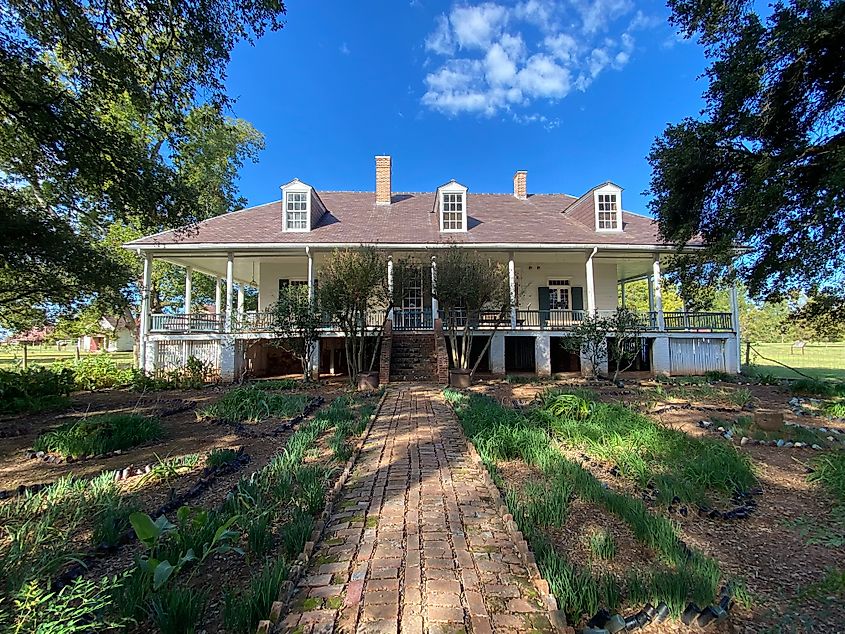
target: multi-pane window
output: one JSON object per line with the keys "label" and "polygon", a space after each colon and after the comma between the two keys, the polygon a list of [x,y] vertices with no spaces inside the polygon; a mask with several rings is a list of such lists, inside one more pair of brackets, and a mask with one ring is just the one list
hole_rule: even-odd
{"label": "multi-pane window", "polygon": [[308,229],[308,219],[307,215],[308,211],[308,192],[288,192],[286,200],[286,230],[303,230]]}
{"label": "multi-pane window", "polygon": [[444,193],[442,196],[442,230],[464,230],[464,204],[463,193]]}
{"label": "multi-pane window", "polygon": [[570,284],[569,280],[549,280],[549,308],[553,310],[570,310],[571,306],[570,299]]}
{"label": "multi-pane window", "polygon": [[616,194],[600,194],[598,196],[598,229],[618,229],[618,207]]}

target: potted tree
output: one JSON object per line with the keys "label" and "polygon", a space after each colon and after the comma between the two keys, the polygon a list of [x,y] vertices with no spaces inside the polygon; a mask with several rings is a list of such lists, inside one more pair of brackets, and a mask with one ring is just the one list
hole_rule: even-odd
{"label": "potted tree", "polygon": [[310,380],[309,364],[318,343],[322,320],[316,308],[315,303],[309,295],[307,287],[302,285],[289,285],[280,289],[277,302],[271,307],[272,316],[272,327],[276,337],[274,344],[290,353],[301,362],[303,378],[306,382]]}
{"label": "potted tree", "polygon": [[[505,265],[466,249],[453,246],[438,252],[434,296],[437,300],[442,319],[444,332],[449,342],[450,365],[449,382],[451,386],[461,388],[468,387],[497,330],[505,321],[509,313],[511,298],[508,271]],[[472,338],[482,324],[489,329],[489,336],[485,345],[471,366]]]}
{"label": "potted tree", "polygon": [[[387,276],[387,257],[370,245],[357,248],[336,249],[320,271],[319,307],[323,314],[343,332],[345,339],[345,351],[350,382],[362,390],[373,389],[378,386],[378,372],[373,370],[386,323],[392,303]],[[375,327],[367,321],[377,309],[385,309],[384,315]],[[366,349],[369,342],[373,344],[371,350]]]}

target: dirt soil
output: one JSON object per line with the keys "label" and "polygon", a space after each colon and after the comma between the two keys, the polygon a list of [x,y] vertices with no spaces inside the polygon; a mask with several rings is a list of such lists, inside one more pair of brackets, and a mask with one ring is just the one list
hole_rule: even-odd
{"label": "dirt soil", "polygon": [[[749,455],[763,493],[755,497],[758,506],[747,520],[700,519],[694,511],[686,517],[672,514],[686,543],[716,559],[726,576],[743,579],[752,597],[753,607],[734,606],[730,621],[733,631],[755,634],[766,632],[845,632],[845,604],[838,598],[805,592],[822,579],[829,568],[842,568],[845,561],[845,528],[830,522],[831,499],[819,488],[807,482],[808,461],[821,452],[810,449],[788,449],[757,445],[740,446],[736,441],[736,449]],[[753,415],[753,409],[762,406],[782,411],[786,420],[814,427],[845,429],[843,422],[815,416],[795,415],[787,402],[794,396],[780,387],[756,385],[712,384],[720,392],[749,389],[753,398],[750,406],[743,409],[722,395],[689,398],[694,386],[685,389],[662,385],[668,396],[655,396],[652,381],[629,381],[623,389],[611,384],[598,385],[572,376],[562,381],[512,385],[502,381],[488,381],[475,386],[472,390],[489,394],[507,406],[525,405],[549,387],[583,387],[595,391],[603,402],[623,402],[648,414],[661,423],[693,435],[705,435],[723,442],[730,442],[697,425],[703,420],[735,421],[738,417]],[[589,564],[586,550],[577,543],[584,530],[598,523],[611,531],[618,540],[621,560],[628,564],[648,560],[652,555],[642,546],[625,538],[625,528],[604,512],[574,505],[571,519],[555,541],[579,563]],[[594,462],[589,469],[615,490],[637,496],[636,488]],[[812,534],[831,536],[833,545],[808,544],[807,526]],[[652,511],[666,512],[651,504]],[[523,479],[517,470],[511,477]]]}
{"label": "dirt soil", "polygon": [[[120,486],[135,497],[140,508],[150,513],[175,496],[179,496],[196,483],[204,466],[203,455],[214,448],[242,448],[250,458],[249,463],[235,472],[215,479],[211,487],[188,502],[189,506],[216,509],[238,480],[262,468],[272,457],[283,449],[294,429],[273,433],[283,419],[269,419],[255,425],[247,425],[248,434],[238,434],[228,425],[198,420],[194,410],[221,397],[230,387],[210,387],[202,390],[165,392],[143,395],[121,390],[73,394],[71,408],[62,412],[0,420],[0,426],[13,425],[24,434],[0,439],[0,489],[9,490],[21,484],[50,483],[67,474],[83,477],[91,477],[105,471],[156,464],[160,458],[199,453],[201,458],[197,466],[172,478],[170,482],[145,480],[141,475],[121,481]],[[166,439],[123,451],[121,455],[72,463],[53,464],[25,457],[37,435],[77,417],[92,413],[129,412],[158,415],[186,405],[193,405],[191,409],[163,417],[162,422],[167,434]],[[222,627],[222,588],[244,588],[258,565],[239,556],[218,556],[206,564],[191,583],[211,591],[205,621],[205,631],[220,631]],[[132,567],[135,556],[143,550],[135,541],[94,561],[85,575],[90,578],[119,574]],[[312,388],[284,393],[322,396],[327,403],[347,391],[347,384],[340,380],[322,383]],[[80,553],[91,552],[90,526],[80,526],[74,537]],[[330,453],[323,437],[310,460],[322,460]],[[144,624],[137,631],[146,631]]]}

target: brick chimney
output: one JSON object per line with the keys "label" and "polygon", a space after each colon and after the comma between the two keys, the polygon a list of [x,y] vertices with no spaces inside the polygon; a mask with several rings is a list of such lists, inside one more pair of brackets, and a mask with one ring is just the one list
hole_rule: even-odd
{"label": "brick chimney", "polygon": [[515,172],[513,179],[513,195],[518,199],[523,200],[527,200],[527,171],[524,170],[520,170]]}
{"label": "brick chimney", "polygon": [[392,189],[391,191],[391,177],[392,173],[391,158],[389,155],[379,155],[375,157],[376,169],[376,183],[375,188],[376,200],[376,204],[383,205],[391,204]]}

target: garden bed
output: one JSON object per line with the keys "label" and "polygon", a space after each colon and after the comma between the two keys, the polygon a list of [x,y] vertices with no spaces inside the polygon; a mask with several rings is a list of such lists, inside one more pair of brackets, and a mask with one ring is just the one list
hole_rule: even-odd
{"label": "garden bed", "polygon": [[[89,552],[97,545],[94,522],[78,509],[101,509],[88,515],[99,517],[103,508],[111,510],[120,505],[115,501],[127,501],[119,510],[123,522],[117,532],[122,532],[129,512],[138,509],[153,514],[163,506],[173,509],[166,517],[178,524],[173,499],[182,500],[188,495],[190,506],[210,511],[223,509],[233,488],[278,463],[292,436],[312,427],[316,418],[320,419],[316,435],[312,435],[298,454],[302,464],[318,465],[324,485],[319,488],[321,505],[323,486],[327,486],[333,474],[333,461],[347,458],[345,437],[357,430],[357,425],[348,424],[349,415],[338,417],[336,408],[324,407],[307,420],[297,416],[299,430],[288,429],[284,434],[278,432],[284,421],[276,416],[256,421],[251,427],[264,433],[254,438],[238,438],[228,427],[197,420],[196,414],[187,410],[160,419],[169,439],[158,446],[129,449],[117,456],[71,464],[54,465],[26,459],[19,447],[15,450],[7,449],[0,467],[12,473],[20,472],[19,482],[48,482],[74,471],[82,478],[94,477],[98,484],[92,490],[107,489],[107,495],[96,495],[94,502],[79,493],[93,487],[85,485],[57,485],[76,490],[80,502],[57,523],[66,526],[65,539],[53,540],[62,547],[43,560],[51,562],[37,577],[37,588],[48,589],[50,580],[62,581],[62,572],[73,567],[73,563],[61,564],[65,557]],[[263,567],[256,555],[247,563],[236,555],[234,560],[214,551],[192,576],[189,583],[210,588],[209,599],[202,621],[208,623],[208,631],[220,631],[224,601],[219,579],[227,580],[230,591],[242,590],[252,581],[259,582],[254,573]],[[103,575],[113,577],[133,568],[135,556],[146,553],[141,544],[130,539],[86,563],[90,566],[83,581],[72,584],[66,592],[87,592],[94,601],[104,596]],[[310,404],[318,394],[333,399],[345,389],[340,384],[297,390],[297,399]],[[251,538],[247,534],[261,532],[254,521],[241,518],[234,527],[248,554]],[[210,476],[207,464],[226,463],[226,454],[245,457],[232,470]],[[55,485],[24,497],[7,500],[0,509],[19,503],[25,499],[55,499]],[[286,538],[276,529],[292,520],[290,514],[281,513],[268,528],[277,532],[273,552],[277,552]],[[28,420],[31,432],[48,430],[58,424],[54,417]],[[133,410],[151,412],[158,408],[155,398],[138,399],[135,395]],[[197,401],[211,401],[225,390],[213,389],[193,393]],[[283,570],[270,562],[264,572],[272,583],[276,583]],[[112,410],[121,411],[127,404],[116,391]],[[179,606],[162,603],[163,594],[156,607],[173,611]],[[18,442],[31,444],[36,434],[30,433]],[[360,414],[363,404],[351,402],[351,408]],[[107,497],[108,504],[96,506],[95,501]],[[334,431],[339,425],[345,430],[342,435]],[[169,592],[167,599],[180,598]],[[139,625],[139,631],[146,631],[147,626]],[[241,447],[244,454],[232,451]],[[229,601],[239,606],[244,601]],[[34,552],[43,545],[36,543]]]}
{"label": "garden bed", "polygon": [[[715,420],[714,410],[726,426],[753,414],[723,397],[723,392],[746,388],[752,396],[752,410],[756,403],[783,413],[787,421],[810,428],[796,433],[819,439],[817,434],[831,435],[831,429],[845,431],[842,422],[810,412],[798,414],[794,411],[794,395],[788,386],[745,385],[717,382],[710,398],[708,388],[700,391],[687,407],[671,407],[652,417],[660,427],[711,443],[719,443],[747,459],[756,482],[750,487],[753,510],[741,519],[701,516],[692,503],[686,516],[679,514],[680,504],[652,497],[635,475],[616,463],[611,455],[595,455],[601,444],[590,447],[576,437],[560,441],[560,453],[586,470],[609,490],[642,502],[651,513],[672,520],[683,543],[719,564],[721,581],[736,580],[748,591],[731,611],[731,622],[748,631],[840,631],[845,614],[842,572],[845,555],[845,500],[812,479],[824,470],[828,480],[843,480],[843,451],[804,447],[787,450],[763,444],[732,444],[699,425],[703,419]],[[620,567],[656,569],[654,551],[631,539],[613,516],[576,498],[570,504],[566,524],[549,532],[550,539],[557,544],[558,552],[595,574]],[[474,387],[472,392],[489,394],[509,407],[517,403],[524,414],[537,405],[536,397],[551,387],[584,388],[586,383],[569,376],[565,382],[513,385],[493,380]],[[609,383],[588,385],[597,400],[645,412],[684,401],[672,397],[662,400],[636,383],[620,388]],[[586,536],[598,526],[611,532],[618,550],[612,562],[591,559]],[[505,482],[524,480],[526,465],[518,461],[502,461],[497,464]],[[736,507],[731,491],[715,489],[707,491],[709,504],[723,511]],[[660,461],[668,470],[672,462]],[[664,386],[668,394],[675,386]],[[823,463],[830,458],[836,465]]]}

